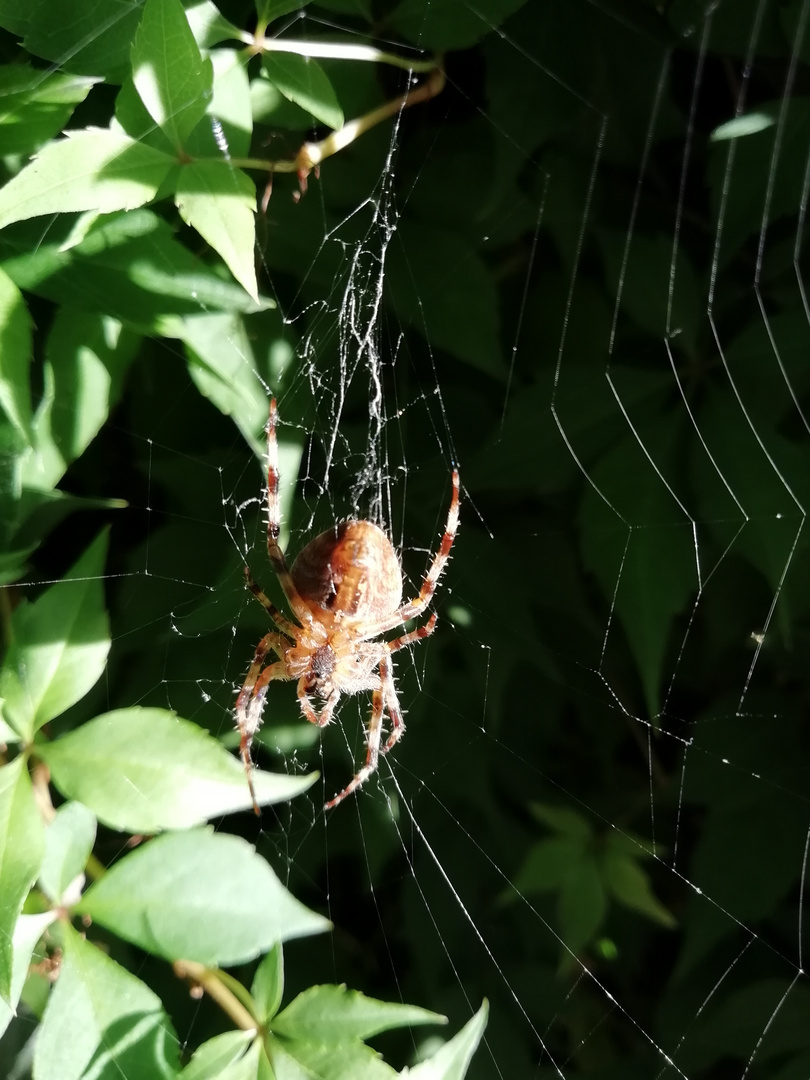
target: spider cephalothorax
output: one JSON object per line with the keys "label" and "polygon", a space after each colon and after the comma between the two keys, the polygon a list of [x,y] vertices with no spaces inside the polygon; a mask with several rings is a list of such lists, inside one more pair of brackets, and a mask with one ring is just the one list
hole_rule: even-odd
{"label": "spider cephalothorax", "polygon": [[[297,622],[282,614],[255,583],[248,567],[244,568],[248,586],[267,611],[276,627],[261,639],[236,704],[236,718],[241,737],[240,750],[248,776],[255,811],[259,812],[252,786],[250,746],[261,721],[267,687],[272,680],[297,680],[297,695],[305,718],[321,727],[329,723],[339,696],[372,690],[372,710],[366,733],[367,750],[365,763],[347,787],[325,805],[331,809],[353,792],[376,770],[380,754],[388,751],[401,737],[405,725],[394,685],[391,654],[431,634],[436,624],[435,614],[424,624],[390,641],[372,640],[418,616],[427,607],[446,563],[458,525],[459,477],[457,470],[452,473],[453,492],[444,536],[416,597],[402,605],[402,575],[396,552],[384,531],[369,521],[348,521],[315,537],[299,554],[290,570],[278,542],[279,525],[277,445],[276,436],[277,412],[275,399],[271,401],[268,425],[268,554]],[[386,710],[392,723],[388,739],[381,748],[383,718]],[[270,653],[277,659],[264,665]],[[319,699],[320,708],[314,707],[312,697]]]}

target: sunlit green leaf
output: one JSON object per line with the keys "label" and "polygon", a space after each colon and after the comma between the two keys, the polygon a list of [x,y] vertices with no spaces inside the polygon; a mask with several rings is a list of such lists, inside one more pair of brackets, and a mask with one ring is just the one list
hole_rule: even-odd
{"label": "sunlit green leaf", "polygon": [[[246,1056],[246,1051],[255,1037],[251,1031],[230,1031],[214,1037],[199,1046],[192,1056],[191,1060],[181,1074],[181,1080],[237,1080],[238,1072],[234,1073],[234,1069],[238,1070]],[[253,1080],[257,1074],[254,1065],[252,1074],[246,1074],[246,1080]]]}
{"label": "sunlit green leaf", "polygon": [[211,966],[230,966],[248,961],[269,950],[275,942],[326,931],[331,923],[299,903],[283,887],[265,860],[246,841],[204,829],[180,833],[167,833],[130,853],[88,889],[76,910],[147,951],[171,960],[182,958]]}
{"label": "sunlit green leaf", "polygon": [[5,720],[26,738],[80,699],[93,687],[104,669],[110,645],[108,621],[104,605],[102,578],[107,545],[106,531],[95,540],[61,581],[52,585],[34,602],[25,601],[16,609],[12,618],[12,641],[0,674],[0,695],[4,700],[2,708]]}
{"label": "sunlit green leaf", "polygon": [[174,163],[168,156],[123,134],[108,130],[94,128],[67,132],[65,137],[44,147],[32,162],[0,189],[0,228],[19,221],[46,214],[93,210],[103,213],[138,207],[152,200]]}
{"label": "sunlit green leaf", "polygon": [[255,302],[259,301],[254,261],[256,192],[254,184],[245,174],[225,161],[208,161],[187,164],[180,171],[175,197],[176,205],[186,223],[193,227],[219,253],[234,275]]}
{"label": "sunlit green leaf", "polygon": [[411,1069],[404,1069],[400,1076],[409,1080],[463,1080],[473,1055],[479,1044],[486,1026],[488,1014],[488,1003],[485,999],[479,1010],[456,1035],[430,1057]]}
{"label": "sunlit green leaf", "polygon": [[96,820],[91,811],[80,803],[68,802],[60,807],[54,819],[48,824],[45,837],[46,843],[45,857],[39,875],[39,886],[54,903],[60,902],[68,886],[83,872],[95,841],[96,831]]}
{"label": "sunlit green leaf", "polygon": [[40,812],[35,802],[25,756],[21,755],[0,769],[0,998],[9,1003],[11,994],[13,965],[13,939],[14,929],[23,902],[39,872],[45,850],[45,833]]}
{"label": "sunlit green leaf", "polygon": [[343,113],[331,83],[320,65],[310,58],[291,53],[274,50],[263,57],[263,67],[268,78],[288,100],[292,101],[321,122],[336,130],[343,125]]}
{"label": "sunlit green leaf", "polygon": [[357,991],[348,990],[345,986],[324,985],[313,987],[299,995],[295,1000],[273,1019],[270,1025],[272,1031],[289,1039],[302,1039],[317,1042],[339,1044],[352,1039],[364,1040],[382,1032],[400,1027],[425,1024],[442,1024],[448,1022],[444,1016],[410,1005],[384,1002],[369,998]]}
{"label": "sunlit green leaf", "polygon": [[125,329],[117,320],[64,306],[57,313],[48,340],[43,392],[34,421],[34,452],[24,461],[23,476],[27,488],[47,491],[60,480],[68,466],[85,451],[108,417],[121,392],[124,374],[136,353],[140,338]]}
{"label": "sunlit green leaf", "polygon": [[213,72],[211,61],[201,55],[180,0],[146,0],[141,21],[132,46],[133,82],[149,114],[178,150],[183,148],[187,137],[205,113],[212,92]]}
{"label": "sunlit green leaf", "polygon": [[61,131],[77,104],[84,100],[98,78],[85,78],[56,71],[45,72],[24,64],[13,64],[0,69],[0,145],[4,154],[30,154]]}
{"label": "sunlit green leaf", "polygon": [[776,122],[776,117],[765,111],[756,111],[737,117],[715,128],[710,137],[712,142],[719,142],[755,134],[773,126]]}
{"label": "sunlit green leaf", "polygon": [[261,1021],[266,1022],[276,1014],[282,999],[284,987],[284,960],[282,947],[280,943],[274,946],[262,960],[257,969],[251,987],[251,995],[259,1012]]}
{"label": "sunlit green leaf", "polygon": [[34,915],[20,915],[14,927],[12,947],[13,951],[11,986],[8,1002],[0,998],[0,1038],[12,1020],[21,995],[34,948],[44,932],[57,919],[57,912],[54,910]]}
{"label": "sunlit green leaf", "polygon": [[38,1080],[84,1080],[93,1074],[103,1080],[116,1076],[134,1080],[175,1080],[178,1068],[178,1041],[159,999],[152,990],[66,924],[64,928],[64,956],[59,977],[49,1000],[37,1039],[34,1060],[34,1074]]}
{"label": "sunlit green leaf", "polygon": [[[196,725],[163,710],[133,707],[101,715],[60,739],[41,746],[40,753],[49,766],[54,783],[68,797],[84,802],[105,825],[130,832],[151,833],[170,828],[187,828],[213,817],[251,808],[252,803],[243,765],[214,739]],[[261,806],[288,800],[310,787],[317,775],[297,776],[256,771],[252,774],[257,801]]]}
{"label": "sunlit green leaf", "polygon": [[0,406],[16,430],[20,438],[27,443],[31,437],[31,400],[29,380],[29,368],[31,356],[31,321],[21,294],[11,279],[0,269]]}

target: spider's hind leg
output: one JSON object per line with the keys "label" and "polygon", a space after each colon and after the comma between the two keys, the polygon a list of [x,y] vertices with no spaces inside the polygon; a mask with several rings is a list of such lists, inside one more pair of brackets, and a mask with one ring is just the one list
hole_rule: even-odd
{"label": "spider's hind leg", "polygon": [[[366,734],[367,750],[365,763],[348,785],[336,796],[324,805],[325,811],[334,808],[355,791],[376,771],[380,754],[380,744],[382,732],[382,723],[385,700],[384,689],[374,689],[372,700],[372,711]],[[386,659],[380,663],[381,671]]]}

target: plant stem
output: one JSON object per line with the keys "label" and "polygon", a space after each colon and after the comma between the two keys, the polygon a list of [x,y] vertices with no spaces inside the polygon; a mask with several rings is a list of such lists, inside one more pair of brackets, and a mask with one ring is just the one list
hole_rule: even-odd
{"label": "plant stem", "polygon": [[190,960],[176,960],[172,966],[176,975],[203,989],[223,1010],[242,1031],[258,1031],[257,1021],[233,993],[219,978],[220,973],[216,970]]}
{"label": "plant stem", "polygon": [[271,52],[288,52],[311,58],[339,59],[381,63],[416,72],[426,72],[436,67],[436,60],[432,58],[422,59],[409,58],[382,51],[372,46],[355,44],[301,41],[263,36],[258,32],[254,35],[245,32],[240,35],[240,39],[256,53]]}
{"label": "plant stem", "polygon": [[261,169],[271,173],[297,173],[303,190],[306,190],[306,179],[312,169],[317,168],[322,161],[343,149],[373,127],[404,109],[429,100],[441,92],[446,82],[444,69],[432,61],[431,75],[416,88],[349,122],[320,141],[305,143],[294,159],[274,161],[250,158],[232,160],[235,166],[247,169]]}

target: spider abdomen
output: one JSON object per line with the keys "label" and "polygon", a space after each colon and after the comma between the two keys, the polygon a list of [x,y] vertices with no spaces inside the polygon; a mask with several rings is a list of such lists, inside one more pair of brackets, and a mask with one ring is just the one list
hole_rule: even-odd
{"label": "spider abdomen", "polygon": [[380,528],[368,521],[349,521],[319,535],[300,552],[291,569],[292,579],[301,597],[309,604],[315,604],[338,615],[361,619],[379,618],[394,612],[400,605],[402,594],[402,577],[398,559],[390,540]]}

